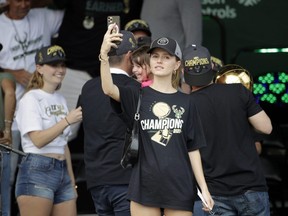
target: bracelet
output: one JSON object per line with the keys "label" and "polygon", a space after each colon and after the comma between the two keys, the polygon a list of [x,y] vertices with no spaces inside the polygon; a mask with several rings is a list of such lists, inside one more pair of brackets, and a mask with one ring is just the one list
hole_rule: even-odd
{"label": "bracelet", "polygon": [[14,122],[10,120],[4,120],[5,123],[9,123],[12,124]]}
{"label": "bracelet", "polygon": [[109,58],[107,55],[107,59],[103,59],[101,55],[101,52],[98,57],[99,61],[102,62],[106,62],[110,59]]}
{"label": "bracelet", "polygon": [[67,119],[66,117],[64,118],[68,125],[70,126],[71,125]]}

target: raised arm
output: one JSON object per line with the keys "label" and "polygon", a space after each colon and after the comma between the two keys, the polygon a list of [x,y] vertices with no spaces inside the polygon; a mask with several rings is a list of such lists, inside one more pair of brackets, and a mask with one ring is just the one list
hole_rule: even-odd
{"label": "raised arm", "polygon": [[110,67],[108,54],[112,47],[117,49],[117,45],[111,41],[122,41],[121,36],[123,35],[119,33],[111,33],[111,30],[116,26],[115,24],[111,24],[108,28],[106,33],[105,33],[101,47],[99,58],[100,62],[101,62],[100,67],[100,72],[102,87],[104,93],[112,98],[117,101],[120,101],[120,96],[118,86],[114,85],[112,77],[110,71]]}

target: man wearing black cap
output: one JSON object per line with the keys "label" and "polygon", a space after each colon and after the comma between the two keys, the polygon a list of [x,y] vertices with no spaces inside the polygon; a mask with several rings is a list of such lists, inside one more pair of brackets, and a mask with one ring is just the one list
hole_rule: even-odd
{"label": "man wearing black cap", "polygon": [[152,32],[151,34],[150,28],[148,24],[145,20],[137,19],[136,19],[129,21],[125,26],[125,30],[130,31],[134,34],[134,36],[137,41],[138,46],[147,45],[149,46],[152,43],[151,38]]}
{"label": "man wearing black cap", "polygon": [[[120,164],[121,155],[124,145],[125,134],[127,127],[122,119],[114,113],[111,107],[109,96],[105,95],[102,90],[100,76],[90,80],[83,86],[80,98],[80,104],[83,109],[84,146],[84,157],[86,170],[86,179],[88,189],[91,193],[96,211],[99,216],[108,215],[113,215],[130,216],[130,205],[126,198],[127,191],[131,173],[131,168],[123,169]],[[136,41],[132,33],[128,31],[120,31],[123,35],[121,44],[117,48],[112,50],[109,54],[109,62],[111,67],[111,71],[114,81],[117,85],[126,86],[130,85],[135,87],[135,92],[141,86],[137,81],[130,77],[132,74],[132,64],[130,59],[133,50],[137,49]]]}
{"label": "man wearing black cap", "polygon": [[[193,87],[191,97],[193,97],[198,109],[202,122],[207,143],[206,147],[200,149],[204,172],[209,190],[215,202],[215,205],[212,211],[217,215],[269,215],[269,200],[266,183],[259,158],[255,147],[253,134],[251,129],[251,125],[256,130],[265,134],[271,134],[272,128],[270,119],[265,112],[256,102],[252,93],[241,84],[214,84],[213,79],[215,75],[212,69],[211,58],[209,51],[205,47],[193,45],[191,45],[184,50],[184,72],[185,82]],[[201,201],[195,203],[194,212],[195,215],[205,215],[202,209]]]}

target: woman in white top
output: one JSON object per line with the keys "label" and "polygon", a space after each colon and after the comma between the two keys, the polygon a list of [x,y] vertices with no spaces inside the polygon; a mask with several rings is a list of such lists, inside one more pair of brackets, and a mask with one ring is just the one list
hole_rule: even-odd
{"label": "woman in white top", "polygon": [[70,132],[70,125],[82,120],[82,111],[81,106],[69,113],[64,97],[55,91],[61,87],[61,83],[65,76],[66,71],[65,62],[65,51],[59,46],[55,45],[41,48],[37,53],[35,58],[36,66],[36,70],[31,79],[26,92],[20,101],[16,119],[21,135],[21,142],[23,150],[27,154],[23,158],[20,165],[16,183],[16,194],[21,216],[51,216],[66,215],[73,216],[77,216],[76,205],[77,193],[75,189],[75,181],[72,169],[70,153],[67,143]]}

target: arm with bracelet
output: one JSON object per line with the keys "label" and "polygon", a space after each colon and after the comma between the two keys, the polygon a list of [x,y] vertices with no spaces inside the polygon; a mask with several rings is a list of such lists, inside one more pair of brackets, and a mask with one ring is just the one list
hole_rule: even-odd
{"label": "arm with bracelet", "polygon": [[[9,73],[2,73],[0,74],[1,86],[1,94],[4,96],[1,98],[3,106],[1,106],[2,111],[3,109],[4,116],[3,116],[1,116],[1,124],[5,123],[4,124],[1,128],[3,133],[3,135],[0,139],[0,143],[6,144],[7,145],[11,145],[12,143],[12,138],[11,129],[13,121],[16,103],[15,89],[16,87],[14,77]],[[3,122],[3,117],[5,118]]]}

